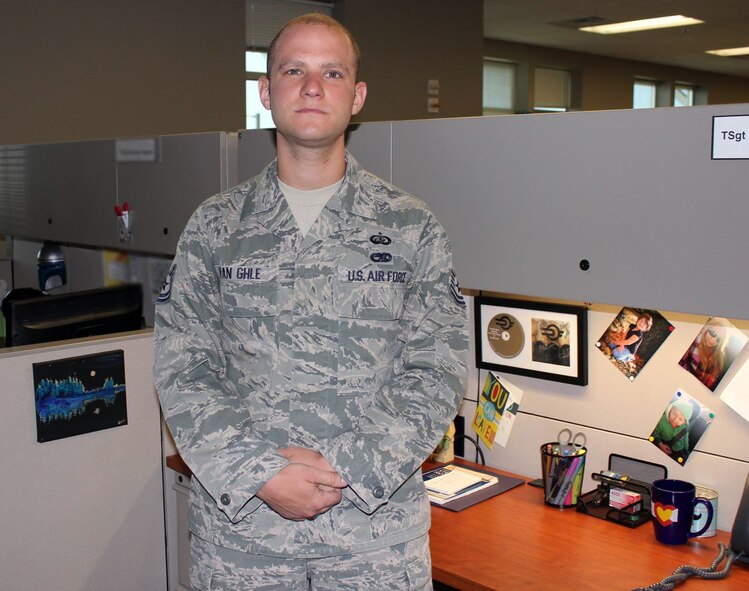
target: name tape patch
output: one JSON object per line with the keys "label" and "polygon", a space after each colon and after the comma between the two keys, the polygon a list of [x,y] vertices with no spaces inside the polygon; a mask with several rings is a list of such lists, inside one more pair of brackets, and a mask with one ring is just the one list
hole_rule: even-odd
{"label": "name tape patch", "polygon": [[221,265],[217,267],[220,281],[258,282],[269,281],[276,279],[278,274],[278,268],[274,267],[250,265],[240,266]]}

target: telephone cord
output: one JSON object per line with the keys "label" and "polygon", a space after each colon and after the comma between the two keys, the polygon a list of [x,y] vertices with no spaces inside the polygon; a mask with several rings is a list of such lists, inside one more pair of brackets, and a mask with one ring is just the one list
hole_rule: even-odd
{"label": "telephone cord", "polygon": [[[743,552],[736,553],[728,551],[723,543],[719,543],[719,554],[708,568],[701,568],[688,565],[683,565],[677,568],[673,574],[647,587],[637,588],[632,591],[671,591],[679,583],[694,575],[707,579],[720,579],[726,577],[734,561],[741,556]],[[718,571],[716,569],[726,556],[728,556],[727,560],[722,570]]]}

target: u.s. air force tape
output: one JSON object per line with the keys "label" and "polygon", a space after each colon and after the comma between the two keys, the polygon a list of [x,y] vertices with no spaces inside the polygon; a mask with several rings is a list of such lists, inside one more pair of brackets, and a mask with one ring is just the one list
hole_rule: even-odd
{"label": "u.s. air force tape", "polygon": [[411,277],[411,273],[407,271],[402,271],[395,269],[389,269],[385,270],[374,267],[371,268],[366,267],[362,268],[341,268],[339,271],[339,280],[344,282],[355,283],[384,283],[404,285],[408,283]]}

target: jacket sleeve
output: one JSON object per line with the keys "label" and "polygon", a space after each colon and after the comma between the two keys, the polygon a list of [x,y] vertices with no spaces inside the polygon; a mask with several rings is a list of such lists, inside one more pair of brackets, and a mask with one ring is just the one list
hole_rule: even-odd
{"label": "jacket sleeve", "polygon": [[352,429],[336,439],[323,454],[349,485],[343,494],[362,511],[370,514],[386,502],[395,491],[417,471],[444,435],[457,412],[466,388],[468,342],[467,309],[453,272],[450,247],[445,231],[429,213],[416,252],[414,274],[402,320],[400,354],[395,358],[392,379],[382,387],[365,413],[356,420]]}
{"label": "jacket sleeve", "polygon": [[250,427],[249,411],[233,393],[225,378],[226,366],[220,339],[221,313],[220,288],[201,208],[192,217],[181,236],[173,264],[156,306],[154,341],[154,378],[163,414],[180,454],[200,483],[230,520],[236,523],[262,503],[255,495],[265,482],[288,464],[272,444],[259,439]]}

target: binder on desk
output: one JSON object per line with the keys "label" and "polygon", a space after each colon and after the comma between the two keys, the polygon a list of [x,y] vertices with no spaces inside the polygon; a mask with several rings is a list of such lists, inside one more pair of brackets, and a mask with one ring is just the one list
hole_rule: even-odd
{"label": "binder on desk", "polygon": [[507,491],[523,483],[523,479],[502,475],[498,475],[492,472],[472,467],[460,466],[450,463],[428,471],[423,476],[428,488],[428,480],[444,475],[446,470],[455,469],[471,472],[480,477],[485,476],[492,477],[481,485],[481,479],[475,488],[458,492],[453,498],[440,498],[428,490],[430,502],[435,506],[441,507],[453,511],[459,511]]}

